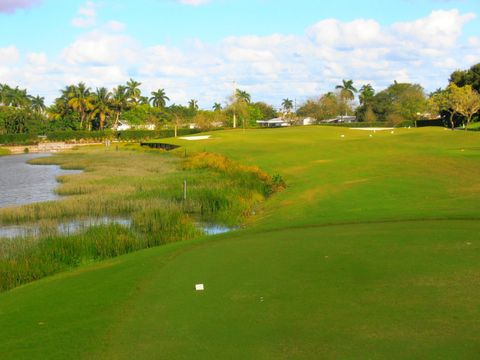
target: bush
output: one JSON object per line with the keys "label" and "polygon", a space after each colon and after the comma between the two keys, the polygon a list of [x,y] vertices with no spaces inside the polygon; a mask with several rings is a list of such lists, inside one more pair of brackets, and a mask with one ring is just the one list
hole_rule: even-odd
{"label": "bush", "polygon": [[11,145],[33,145],[38,143],[39,139],[37,135],[35,134],[21,133],[23,134],[6,134],[0,135],[0,144]]}

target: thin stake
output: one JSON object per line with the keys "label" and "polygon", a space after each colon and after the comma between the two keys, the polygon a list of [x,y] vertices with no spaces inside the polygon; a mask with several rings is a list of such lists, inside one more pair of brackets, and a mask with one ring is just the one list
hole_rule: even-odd
{"label": "thin stake", "polygon": [[187,197],[187,181],[188,180],[184,179],[183,200],[186,201]]}

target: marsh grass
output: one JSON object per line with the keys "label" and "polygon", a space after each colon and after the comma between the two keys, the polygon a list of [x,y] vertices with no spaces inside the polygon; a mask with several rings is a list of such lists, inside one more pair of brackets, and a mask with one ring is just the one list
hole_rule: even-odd
{"label": "marsh grass", "polygon": [[[0,240],[0,290],[4,290],[89,262],[116,256],[141,249],[193,238],[203,233],[195,226],[196,221],[214,222],[226,225],[239,225],[271,193],[281,189],[273,178],[256,167],[241,166],[222,156],[205,153],[200,153],[186,159],[173,156],[157,150],[145,150],[133,144],[127,144],[114,149],[106,149],[101,147],[85,148],[50,157],[33,159],[29,163],[39,165],[59,164],[63,169],[82,169],[84,173],[58,176],[59,186],[55,192],[66,197],[59,201],[32,204],[0,210],[0,225],[18,225],[35,224],[39,229],[37,237]],[[131,225],[108,224],[88,227],[79,233],[68,236],[58,232],[59,224],[84,218],[119,217],[131,218]],[[187,200],[183,198],[183,181],[187,180]]]}

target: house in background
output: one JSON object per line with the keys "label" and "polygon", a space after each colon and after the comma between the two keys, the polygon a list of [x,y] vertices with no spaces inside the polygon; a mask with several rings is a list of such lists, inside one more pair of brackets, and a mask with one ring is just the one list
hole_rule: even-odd
{"label": "house in background", "polygon": [[270,128],[286,127],[291,126],[291,125],[282,118],[273,118],[275,119],[265,120],[259,120],[255,122],[261,127]]}
{"label": "house in background", "polygon": [[118,120],[118,125],[113,129],[117,131],[122,131],[131,130],[132,128],[132,126],[126,122],[121,120],[119,122]]}
{"label": "house in background", "polygon": [[118,125],[113,129],[117,131],[136,130],[150,130],[152,131],[156,129],[156,125],[152,123],[143,124],[137,125],[132,125],[127,122],[123,120],[119,120]]}
{"label": "house in background", "polygon": [[305,118],[300,121],[300,125],[305,125],[303,126],[312,125],[316,123],[316,119],[315,119],[311,117],[307,117]]}
{"label": "house in background", "polygon": [[356,116],[337,116],[337,117],[330,119],[321,120],[320,122],[321,124],[338,123],[354,123],[358,122]]}

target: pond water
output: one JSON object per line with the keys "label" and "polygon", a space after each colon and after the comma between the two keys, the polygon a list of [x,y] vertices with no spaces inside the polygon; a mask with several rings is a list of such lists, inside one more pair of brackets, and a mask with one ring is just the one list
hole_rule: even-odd
{"label": "pond water", "polygon": [[[90,227],[104,225],[117,224],[126,227],[130,227],[132,220],[125,218],[120,218],[102,217],[100,218],[91,218],[69,221],[60,223],[48,228],[47,231],[62,235],[69,235],[78,233]],[[42,230],[42,226],[35,224],[25,224],[23,225],[14,225],[0,226],[0,238],[4,238],[33,237],[37,237],[44,234],[45,229]]]}
{"label": "pond water", "polygon": [[[37,224],[12,225],[0,226],[0,238],[6,238],[11,239],[15,238],[38,237],[45,234],[45,231],[52,232],[59,235],[69,235],[81,232],[90,227],[95,226],[117,224],[129,228],[132,224],[132,220],[127,218],[108,217],[94,218],[90,218],[77,220],[73,220],[52,225],[42,230],[42,226]],[[205,223],[198,223],[195,225],[207,235],[216,235],[236,230],[236,228],[215,224]]]}
{"label": "pond water", "polygon": [[[27,160],[47,156],[51,154],[25,154],[0,157],[0,208],[28,204],[38,202],[57,200],[61,197],[53,192],[58,185],[56,177],[60,175],[81,173],[81,170],[62,170],[58,165],[33,165],[27,164]],[[102,217],[73,220],[49,226],[49,231],[53,231],[58,234],[67,235],[80,232],[92,226],[118,224],[127,227],[132,225],[131,219],[123,218]],[[42,235],[42,225],[36,224],[26,224],[24,225],[0,226],[0,238],[35,237]],[[237,229],[221,225],[201,222],[195,225],[207,235],[214,235],[228,232]]]}
{"label": "pond water", "polygon": [[48,156],[50,154],[26,154],[22,155],[0,156],[0,208],[4,207],[28,204],[31,203],[55,200],[61,198],[53,190],[59,185],[55,178],[60,175],[81,173],[77,170],[62,170],[59,166],[53,165],[33,165],[27,164],[28,160],[35,158]]}
{"label": "pond water", "polygon": [[225,226],[225,225],[214,224],[206,223],[200,223],[196,225],[207,235],[214,235],[221,234],[237,230],[237,228]]}

